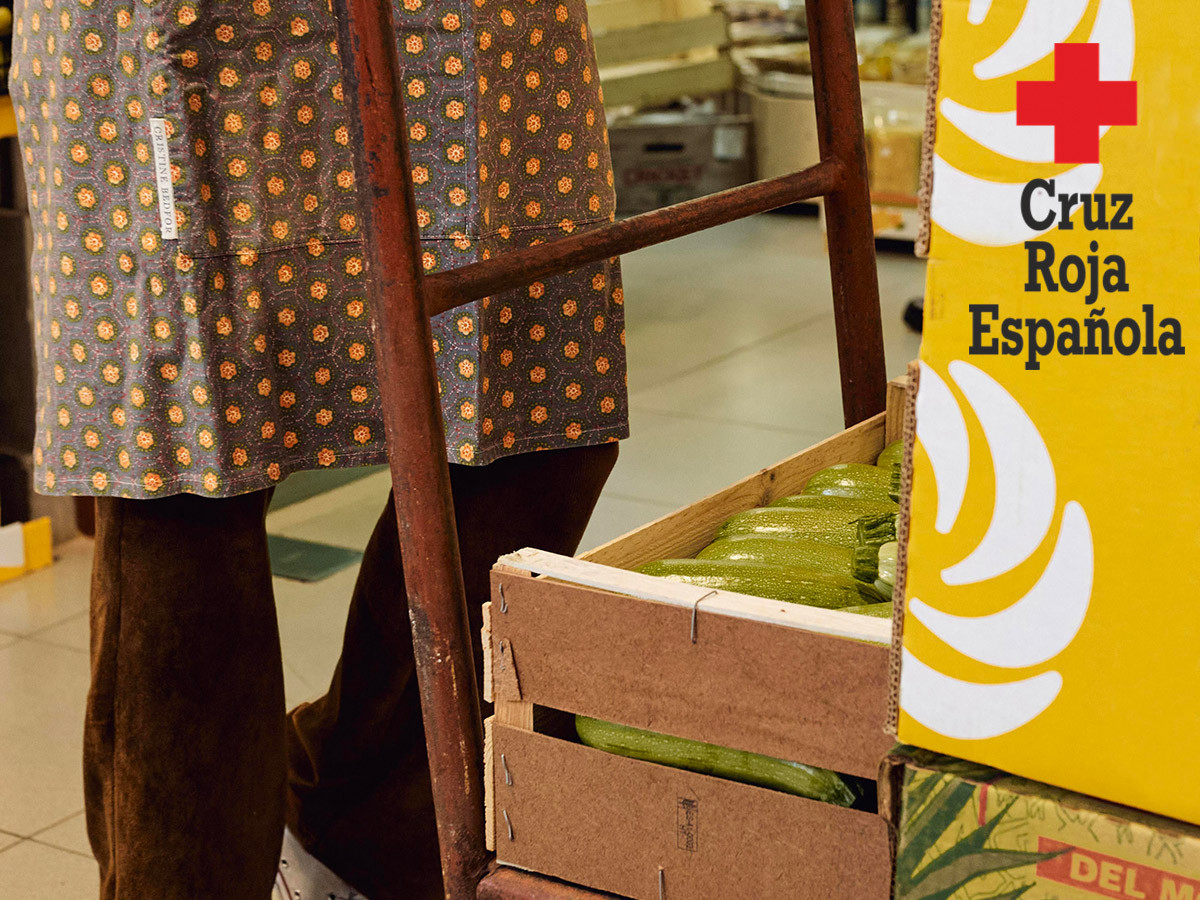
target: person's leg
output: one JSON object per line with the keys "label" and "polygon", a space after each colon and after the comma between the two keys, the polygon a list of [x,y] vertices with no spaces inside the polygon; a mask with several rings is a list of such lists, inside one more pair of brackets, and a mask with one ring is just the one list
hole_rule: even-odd
{"label": "person's leg", "polygon": [[84,761],[88,832],[101,872],[101,900],[269,900],[282,836],[285,774],[283,678],[264,524],[269,491],[231,498],[211,499],[185,495],[153,500],[99,499],[91,603],[92,681],[86,713]]}
{"label": "person's leg", "polygon": [[[290,715],[288,825],[310,852],[372,900],[431,900],[442,897],[440,865],[394,509],[390,499],[366,551],[350,611],[341,658],[328,693],[316,702],[300,706]],[[574,553],[617,456],[616,443],[583,448],[538,452],[505,458],[485,467],[450,467],[469,613],[478,666],[482,660],[480,637],[482,603],[489,598],[489,571],[498,556],[527,545],[565,554]]]}

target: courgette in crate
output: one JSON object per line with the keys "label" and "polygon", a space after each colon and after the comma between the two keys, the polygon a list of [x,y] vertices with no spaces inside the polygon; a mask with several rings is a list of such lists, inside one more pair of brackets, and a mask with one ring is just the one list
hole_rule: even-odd
{"label": "courgette in crate", "polygon": [[637,570],[641,573],[710,589],[723,590],[776,600],[829,609],[860,605],[879,601],[875,588],[847,576],[817,572],[797,567],[765,565],[741,561],[698,559],[669,559],[646,564]]}
{"label": "courgette in crate", "polygon": [[877,567],[878,571],[876,583],[876,587],[886,596],[891,596],[894,588],[896,575],[898,551],[898,542],[892,541],[880,546],[877,556]]}
{"label": "courgette in crate", "polygon": [[771,504],[771,508],[823,509],[854,511],[861,515],[874,515],[886,513],[896,513],[900,510],[898,504],[891,500],[871,500],[816,494],[798,494],[780,498]]}
{"label": "courgette in crate", "polygon": [[748,510],[732,517],[719,528],[715,540],[740,535],[770,535],[828,543],[850,548],[860,542],[860,520],[863,524],[863,543],[881,543],[895,539],[895,515],[890,513],[865,516],[855,510],[838,509],[768,507]]}
{"label": "courgette in crate", "polygon": [[886,446],[877,459],[877,466],[887,469],[896,466],[901,466],[903,461],[904,447],[903,441],[897,441]]}
{"label": "courgette in crate", "polygon": [[878,575],[875,571],[856,573],[854,565],[856,550],[820,542],[773,536],[738,535],[716,541],[697,554],[696,559],[739,561],[770,565],[791,566],[832,574],[856,577],[862,581],[873,583]]}
{"label": "courgette in crate", "polygon": [[618,755],[782,791],[811,799],[848,807],[856,801],[856,794],[841,776],[831,771],[762,755],[691,740],[673,737],[591,718],[576,715],[576,729],[582,743],[593,748]]}
{"label": "courgette in crate", "polygon": [[893,614],[893,606],[892,602],[879,602],[853,607],[846,607],[841,610],[843,612],[882,618],[892,618]]}
{"label": "courgette in crate", "polygon": [[814,474],[805,485],[802,494],[834,496],[883,501],[897,499],[893,496],[892,469],[878,466],[856,463],[846,463],[831,466]]}
{"label": "courgette in crate", "polygon": [[872,576],[874,587],[885,598],[891,598],[894,590],[897,562],[898,544],[895,540],[879,545],[861,544],[852,550],[852,573],[858,580],[867,581],[867,576],[872,570],[876,574]]}

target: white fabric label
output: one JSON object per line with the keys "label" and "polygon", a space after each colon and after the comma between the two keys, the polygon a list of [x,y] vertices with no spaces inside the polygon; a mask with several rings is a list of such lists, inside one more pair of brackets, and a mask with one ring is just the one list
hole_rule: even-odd
{"label": "white fabric label", "polygon": [[23,568],[25,564],[25,553],[24,530],[22,523],[16,522],[0,528],[0,568]]}
{"label": "white fabric label", "polygon": [[161,236],[165,240],[174,240],[178,238],[173,187],[166,122],[164,118],[150,118],[150,127],[160,219]]}

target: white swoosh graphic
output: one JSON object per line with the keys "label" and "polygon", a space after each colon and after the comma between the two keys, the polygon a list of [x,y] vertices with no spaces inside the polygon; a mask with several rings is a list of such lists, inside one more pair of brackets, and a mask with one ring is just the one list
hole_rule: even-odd
{"label": "white swoosh graphic", "polygon": [[[941,227],[958,238],[983,246],[1011,246],[1034,238],[1046,230],[1036,231],[1026,225],[1019,213],[1022,192],[1026,183],[995,182],[979,178],[955,168],[936,153],[933,159],[933,192],[931,206],[932,219]],[[1055,177],[1058,193],[1093,193],[1101,180],[1103,169],[1099,164],[1079,166]],[[1050,198],[1040,190],[1033,199],[1033,212],[1041,218],[1050,208]]]}
{"label": "white swoosh graphic", "polygon": [[970,0],[968,12],[968,21],[973,25],[978,25],[984,22],[991,8],[992,0]]}
{"label": "white swoosh graphic", "polygon": [[1039,547],[1049,531],[1056,505],[1056,479],[1052,461],[1038,430],[1025,411],[1009,392],[985,372],[959,359],[949,364],[950,374],[963,392],[978,418],[990,448],[995,477],[995,498],[991,522],[981,542],[966,558],[942,571],[943,581],[948,585],[972,584],[1004,574],[1024,561]]}
{"label": "white swoosh graphic", "polygon": [[945,383],[931,367],[922,362],[920,366],[920,378],[916,406],[916,423],[917,437],[925,450],[932,466],[938,497],[938,503],[935,527],[940,534],[947,534],[952,530],[961,508],[967,487],[970,458],[969,441],[965,422],[957,400]]}
{"label": "white swoosh graphic", "polygon": [[901,686],[901,709],[924,727],[953,739],[978,740],[994,738],[1019,728],[1040,715],[1054,700],[1062,688],[1062,676],[1056,671],[1049,671],[1027,679],[1005,684],[982,684],[963,681],[946,676],[930,668],[905,649],[902,653]]}
{"label": "white swoosh graphic", "polygon": [[1056,43],[1064,42],[1080,23],[1087,9],[1089,0],[1028,0],[1021,19],[1007,41],[991,55],[975,64],[974,71],[977,78],[984,80],[1006,76],[1021,70],[1051,54]]}
{"label": "white swoosh graphic", "polygon": [[940,103],[940,110],[947,120],[975,142],[994,152],[1012,159],[1035,163],[1045,163],[1054,161],[1054,126],[1017,126],[1015,111],[1001,112],[985,112],[961,104],[946,96]]}
{"label": "white swoosh graphic", "polygon": [[[941,102],[940,109],[945,118],[968,137],[991,151],[1016,160],[1034,163],[1048,163],[1054,161],[1054,131],[1052,126],[1017,126],[1015,111],[989,112],[966,106],[946,96]],[[1131,0],[1101,0],[1089,42],[1101,44],[1100,75],[1102,80],[1127,81],[1132,79],[1135,47]],[[1102,138],[1112,126],[1101,126],[1100,134]]]}
{"label": "white swoosh graphic", "polygon": [[1060,533],[1053,553],[1043,574],[1027,594],[1011,606],[995,614],[978,617],[965,617],[946,614],[915,598],[910,601],[909,612],[944,642],[962,654],[989,665],[1006,668],[1019,668],[1041,664],[1058,655],[1069,646],[1083,624],[1089,606],[1093,579],[1093,543],[1087,516],[1079,504],[1072,501],[1065,505]]}
{"label": "white swoosh graphic", "polygon": [[1088,42],[1100,44],[1100,76],[1102,80],[1128,81],[1133,77],[1136,42],[1132,0],[1101,0]]}

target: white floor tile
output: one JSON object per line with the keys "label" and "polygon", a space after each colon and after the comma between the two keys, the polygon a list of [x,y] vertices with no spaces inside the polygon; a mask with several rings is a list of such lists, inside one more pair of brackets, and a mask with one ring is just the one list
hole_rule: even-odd
{"label": "white floor tile", "polygon": [[[75,615],[65,621],[33,633],[29,638],[37,641],[86,652],[90,650],[90,623],[89,614],[85,611]],[[88,586],[82,586],[84,590],[88,590]]]}
{"label": "white floor tile", "polygon": [[86,820],[85,815],[82,811],[50,828],[40,832],[33,836],[37,842],[61,849],[75,852],[90,858],[92,853],[86,830]]}
{"label": "white floor tile", "polygon": [[98,870],[95,861],[72,852],[47,846],[33,841],[25,841],[0,853],[0,895],[15,900],[96,900],[99,894]]}
{"label": "white floor tile", "polygon": [[27,836],[61,821],[83,808],[81,763],[84,708],[89,678],[89,663],[85,654],[29,640],[22,640],[0,650],[0,771],[6,774],[0,781],[0,830]]}
{"label": "white floor tile", "polygon": [[601,496],[580,546],[580,552],[592,549],[673,511],[676,507],[667,503],[659,503],[622,497],[607,491]]}
{"label": "white floor tile", "polygon": [[389,471],[381,471],[347,485],[267,514],[267,528],[269,533],[362,550],[366,546],[378,517],[385,508],[391,484]]}
{"label": "white floor tile", "polygon": [[829,263],[815,222],[790,216],[760,216],[645,250],[624,260],[630,387],[635,391],[691,370],[751,344],[829,312]]}
{"label": "white floor tile", "polygon": [[[816,220],[768,213],[642,251],[624,259],[630,388],[637,392],[809,321],[832,316],[829,264],[823,236]],[[906,303],[924,292],[925,263],[906,252],[887,250],[878,255],[881,308],[890,361],[895,337],[904,339],[898,356],[914,358],[920,338],[906,329],[900,318]],[[836,380],[836,369],[823,377]]]}
{"label": "white floor tile", "polygon": [[298,672],[295,666],[289,659],[285,658],[284,663],[284,679],[286,708],[290,710],[302,702],[314,700],[323,694],[327,686],[327,682],[319,687],[311,683]]}
{"label": "white floor tile", "polygon": [[[632,394],[633,407],[650,411],[768,427],[792,429],[826,438],[844,427],[833,316],[781,335],[720,360],[698,371]],[[885,337],[889,376],[902,375],[909,361],[920,349],[917,340],[895,330]]]}
{"label": "white floor tile", "polygon": [[285,667],[285,681],[289,702],[305,699],[324,692],[329,683],[340,654],[347,613],[358,567],[353,566],[322,581],[308,584],[275,578],[274,585]]}
{"label": "white floor tile", "polygon": [[67,542],[56,549],[56,563],[48,568],[0,584],[0,631],[11,634],[24,635],[63,621],[87,609],[92,555],[92,540],[81,537]]}
{"label": "white floor tile", "polygon": [[624,497],[668,505],[673,509],[700,499],[761,468],[774,463],[820,440],[822,433],[788,432],[775,428],[740,425],[640,410],[635,406],[632,416],[632,437],[622,445],[619,461],[608,483],[609,491]]}
{"label": "white floor tile", "polygon": [[842,427],[842,420],[835,333],[831,316],[802,329],[762,342],[753,348],[728,357],[701,370],[634,394],[634,406],[667,414],[700,417],[775,428],[790,428],[826,437]]}

